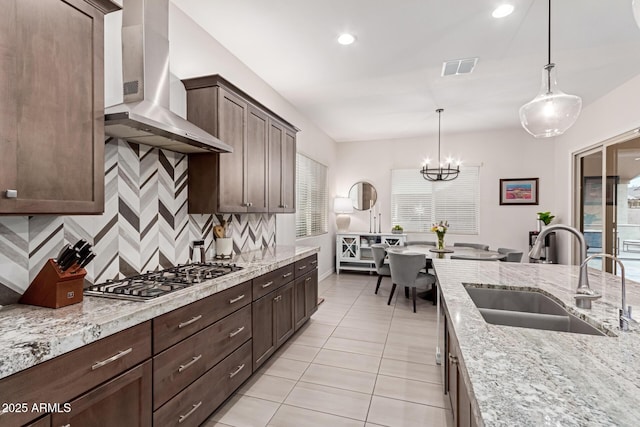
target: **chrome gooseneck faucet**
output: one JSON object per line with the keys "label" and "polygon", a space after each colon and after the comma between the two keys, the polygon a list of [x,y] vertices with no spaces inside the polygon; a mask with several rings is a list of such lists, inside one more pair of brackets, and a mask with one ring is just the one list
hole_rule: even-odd
{"label": "chrome gooseneck faucet", "polygon": [[575,296],[577,308],[591,309],[591,301],[599,298],[602,296],[589,287],[587,268],[583,267],[587,254],[587,244],[583,234],[578,230],[572,227],[562,224],[557,224],[545,228],[538,236],[534,245],[529,253],[529,258],[540,259],[542,252],[545,237],[550,233],[556,230],[562,230],[567,231],[572,234],[578,239],[580,246],[580,268],[578,285]]}
{"label": "chrome gooseneck faucet", "polygon": [[621,331],[629,331],[629,323],[633,320],[631,316],[631,306],[626,306],[626,295],[625,272],[623,263],[616,257],[612,255],[604,253],[598,253],[600,254],[595,254],[588,257],[582,262],[581,269],[586,268],[586,264],[592,259],[602,257],[609,258],[613,260],[619,265],[621,274],[621,293],[622,297],[621,306],[619,310],[619,326]]}

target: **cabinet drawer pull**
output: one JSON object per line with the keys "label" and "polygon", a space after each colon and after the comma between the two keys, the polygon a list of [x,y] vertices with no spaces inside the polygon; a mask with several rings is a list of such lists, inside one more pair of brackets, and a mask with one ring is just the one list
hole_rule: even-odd
{"label": "cabinet drawer pull", "polygon": [[232,338],[242,332],[245,328],[245,326],[243,326],[234,331],[229,334],[229,338]]}
{"label": "cabinet drawer pull", "polygon": [[17,198],[17,190],[13,189],[7,189],[6,192],[6,198]]}
{"label": "cabinet drawer pull", "polygon": [[232,304],[238,301],[239,301],[245,297],[245,294],[243,294],[235,298],[229,300],[229,304]]}
{"label": "cabinet drawer pull", "polygon": [[180,415],[178,422],[179,423],[181,423],[191,415],[202,405],[202,401],[198,402],[198,403],[193,405],[192,409],[191,409],[185,414],[184,415]]}
{"label": "cabinet drawer pull", "polygon": [[299,270],[303,270],[307,268],[307,267],[308,266],[304,265],[298,268]]}
{"label": "cabinet drawer pull", "polygon": [[281,277],[285,278],[290,276],[293,274],[290,272],[285,274]]}
{"label": "cabinet drawer pull", "polygon": [[190,361],[184,365],[180,365],[178,371],[178,372],[182,372],[191,366],[203,357],[201,353],[200,355],[193,357],[191,361]]}
{"label": "cabinet drawer pull", "polygon": [[93,368],[90,369],[95,370],[115,361],[119,359],[132,352],[133,348],[127,348],[129,349],[125,350],[119,352],[115,355],[111,357],[100,362],[95,363],[92,367]]}
{"label": "cabinet drawer pull", "polygon": [[453,356],[450,352],[449,354],[449,359],[452,364],[458,364],[458,358],[457,356]]}
{"label": "cabinet drawer pull", "polygon": [[64,426],[60,426],[63,427],[71,427],[71,424],[65,424]]}
{"label": "cabinet drawer pull", "polygon": [[245,364],[244,364],[237,366],[237,369],[229,374],[229,378],[232,378],[240,372],[245,366]]}
{"label": "cabinet drawer pull", "polygon": [[272,281],[270,281],[260,286],[263,288],[266,288],[270,286],[275,282]]}
{"label": "cabinet drawer pull", "polygon": [[314,265],[317,264],[317,260],[313,260],[315,261],[311,261],[310,264]]}
{"label": "cabinet drawer pull", "polygon": [[203,317],[200,313],[200,315],[196,316],[189,320],[185,322],[179,324],[178,327],[180,329],[192,324],[196,322],[202,318]]}
{"label": "cabinet drawer pull", "polygon": [[305,282],[307,282],[311,280],[311,277],[307,278],[306,277]]}

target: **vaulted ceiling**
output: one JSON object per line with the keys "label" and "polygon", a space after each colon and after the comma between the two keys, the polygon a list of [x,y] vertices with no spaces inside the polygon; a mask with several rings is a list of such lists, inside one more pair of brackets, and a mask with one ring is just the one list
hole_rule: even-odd
{"label": "vaulted ceiling", "polygon": [[[443,131],[459,132],[520,127],[517,109],[536,95],[540,87],[542,68],[547,61],[547,0],[234,0],[172,0],[176,5],[336,141],[366,140],[411,137],[434,133],[437,129],[436,107],[443,107]],[[559,87],[565,92],[581,96],[585,106],[640,73],[640,31],[633,18],[630,0],[557,0],[552,3],[552,59],[557,65]],[[468,57],[479,57],[475,71],[469,75],[441,77],[443,61]],[[506,2],[515,5],[515,11],[507,18],[495,19],[490,14],[497,5]],[[358,40],[349,47],[336,43],[337,36],[344,31],[354,34]]]}

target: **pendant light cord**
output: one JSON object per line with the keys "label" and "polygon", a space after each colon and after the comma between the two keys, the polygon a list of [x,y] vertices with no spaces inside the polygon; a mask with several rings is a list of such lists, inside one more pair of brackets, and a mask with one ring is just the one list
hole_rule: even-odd
{"label": "pendant light cord", "polygon": [[548,64],[551,64],[551,0],[549,0],[548,3]]}
{"label": "pendant light cord", "polygon": [[442,167],[441,158],[441,114],[443,110],[444,109],[437,109],[436,111],[437,111],[439,116],[438,129],[438,167],[440,168]]}

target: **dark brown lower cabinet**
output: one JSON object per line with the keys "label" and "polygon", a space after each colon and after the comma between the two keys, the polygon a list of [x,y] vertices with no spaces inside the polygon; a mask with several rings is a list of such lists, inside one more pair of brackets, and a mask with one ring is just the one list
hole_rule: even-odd
{"label": "dark brown lower cabinet", "polygon": [[472,413],[469,392],[462,377],[459,358],[460,352],[457,341],[451,330],[451,326],[447,319],[445,322],[445,354],[446,358],[445,369],[445,390],[449,395],[450,400],[453,413],[454,427],[476,427],[475,419]]}
{"label": "dark brown lower cabinet", "polygon": [[313,269],[303,276],[296,278],[294,286],[294,295],[295,301],[294,306],[295,326],[295,330],[299,329],[310,317],[317,310],[318,290],[318,280],[317,269]]}
{"label": "dark brown lower cabinet", "polygon": [[77,426],[110,427],[114,426],[125,427],[150,427],[152,423],[152,397],[151,393],[152,375],[151,362],[150,360],[124,373],[70,402],[71,411],[67,413],[61,412],[51,414],[52,426]]}
{"label": "dark brown lower cabinet", "polygon": [[290,338],[295,331],[294,308],[294,282],[292,281],[253,302],[252,311],[252,326],[254,339],[253,350],[253,372],[268,359],[275,350]]}
{"label": "dark brown lower cabinet", "polygon": [[294,313],[294,282],[290,282],[289,284],[285,285],[276,291],[277,296],[274,302],[275,306],[274,311],[274,320],[276,344],[276,349],[286,342],[293,334],[295,330]]}
{"label": "dark brown lower cabinet", "polygon": [[276,345],[275,338],[275,333],[273,324],[274,314],[274,299],[277,295],[273,292],[253,302],[252,307],[252,326],[254,338],[253,341],[253,363],[252,370],[254,371],[275,352]]}
{"label": "dark brown lower cabinet", "polygon": [[155,412],[153,416],[154,426],[160,426],[164,427],[175,426],[185,427],[198,426],[230,395],[251,375],[251,355],[252,347],[251,340],[249,340],[189,386]]}
{"label": "dark brown lower cabinet", "polygon": [[25,427],[51,427],[51,415],[46,415],[46,416],[24,426]]}

